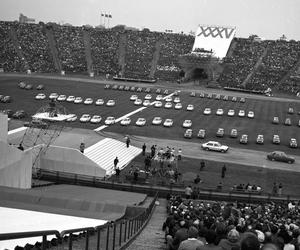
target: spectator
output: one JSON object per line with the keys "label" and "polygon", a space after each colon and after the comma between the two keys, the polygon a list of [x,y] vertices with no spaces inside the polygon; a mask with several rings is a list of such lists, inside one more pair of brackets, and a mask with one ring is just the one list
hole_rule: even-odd
{"label": "spectator", "polygon": [[222,168],[221,175],[222,178],[225,178],[225,174],[227,169],[226,168],[225,163]]}
{"label": "spectator", "polygon": [[130,140],[129,136],[127,136],[125,137],[126,141],[126,146],[128,149],[130,144]]}
{"label": "spectator", "polygon": [[188,226],[185,220],[181,220],[179,223],[179,229],[175,232],[174,237],[174,239],[171,235],[167,235],[167,250],[177,250],[181,242],[187,239],[188,239],[188,231],[187,226]]}
{"label": "spectator", "polygon": [[240,247],[240,241],[239,243],[240,236],[237,230],[236,229],[232,229],[228,232],[227,239],[223,239],[219,242],[219,246],[220,246],[222,250],[230,250],[234,247]]}
{"label": "spectator", "polygon": [[206,245],[199,247],[198,246],[196,250],[221,250],[221,248],[215,244],[216,242],[217,235],[215,231],[213,230],[207,230],[205,234],[205,239],[207,243]]}
{"label": "spectator", "polygon": [[186,199],[190,199],[192,194],[192,190],[193,191],[191,187],[192,186],[187,186],[185,189],[185,195]]}
{"label": "spectator", "polygon": [[79,147],[80,148],[80,152],[83,153],[84,153],[85,147],[85,143],[82,142]]}
{"label": "spectator", "polygon": [[239,249],[244,250],[259,250],[260,248],[260,243],[258,239],[254,234],[250,233],[241,241],[241,248]]}
{"label": "spectator", "polygon": [[278,187],[278,195],[281,196],[282,194],[282,192],[283,186],[281,182]]}
{"label": "spectator", "polygon": [[191,226],[188,230],[188,239],[185,240],[180,243],[178,250],[193,250],[197,249],[202,246],[204,246],[204,243],[196,238],[198,238],[198,229],[193,226]]}
{"label": "spectator", "polygon": [[197,176],[194,180],[195,185],[196,184],[199,184],[201,181],[201,179],[199,175],[197,175]]}
{"label": "spectator", "polygon": [[146,144],[144,143],[142,147],[142,155],[145,156],[146,148]]}
{"label": "spectator", "polygon": [[117,156],[114,160],[114,167],[116,170],[117,165],[119,162],[119,160]]}

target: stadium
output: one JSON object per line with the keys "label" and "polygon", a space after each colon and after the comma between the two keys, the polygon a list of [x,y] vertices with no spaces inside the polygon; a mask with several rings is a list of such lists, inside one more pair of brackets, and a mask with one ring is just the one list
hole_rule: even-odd
{"label": "stadium", "polygon": [[192,238],[197,238],[200,245],[218,246],[223,250],[230,240],[232,248],[244,250],[243,244],[252,244],[250,249],[259,249],[270,244],[280,250],[292,245],[299,248],[300,146],[300,42],[283,38],[276,40],[263,40],[256,36],[241,38],[236,36],[237,27],[199,24],[194,34],[151,31],[146,28],[139,30],[120,25],[104,27],[62,25],[52,22],[36,23],[22,14],[19,21],[0,21],[0,215],[0,249],[197,249],[183,247]]}

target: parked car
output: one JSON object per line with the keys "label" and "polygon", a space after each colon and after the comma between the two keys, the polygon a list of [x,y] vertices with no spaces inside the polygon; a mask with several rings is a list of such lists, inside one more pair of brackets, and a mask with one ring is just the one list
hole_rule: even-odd
{"label": "parked car", "polygon": [[279,124],[279,118],[277,117],[273,117],[272,123],[275,124]]}
{"label": "parked car", "polygon": [[235,115],[235,111],[231,109],[229,110],[227,115],[231,117],[233,117]]}
{"label": "parked car", "polygon": [[90,121],[91,120],[91,116],[88,114],[83,114],[80,119],[80,122],[85,123]]}
{"label": "parked car", "polygon": [[105,89],[110,89],[111,87],[111,85],[110,84],[106,84],[104,88]]}
{"label": "parked car", "polygon": [[74,101],[75,104],[79,104],[83,102],[83,99],[80,97],[76,97]]}
{"label": "parked car", "polygon": [[298,147],[297,142],[298,141],[294,138],[292,138],[291,137],[290,142],[289,144],[291,148],[297,148]]}
{"label": "parked car", "polygon": [[25,111],[23,110],[19,110],[15,112],[12,116],[12,118],[17,119],[21,119],[26,117],[27,115]]}
{"label": "parked car", "polygon": [[228,151],[229,147],[225,145],[222,145],[221,143],[214,141],[210,141],[206,143],[204,143],[201,145],[202,149],[207,150],[216,151],[224,153]]}
{"label": "parked car", "polygon": [[187,109],[187,111],[193,111],[194,109],[194,105],[190,104],[188,104]]}
{"label": "parked car", "polygon": [[163,124],[164,127],[172,127],[173,125],[173,120],[171,119],[166,119]]}
{"label": "parked car", "polygon": [[147,100],[151,100],[152,99],[152,95],[151,94],[147,94],[144,99]]}
{"label": "parked car", "polygon": [[192,137],[193,132],[192,129],[187,129],[184,134],[184,138],[188,138],[191,139]]}
{"label": "parked car", "polygon": [[153,121],[152,119],[152,124],[155,125],[160,125],[162,122],[162,118],[160,117],[154,117]]}
{"label": "parked car", "polygon": [[237,97],[232,97],[232,102],[236,102],[237,101]]}
{"label": "parked car", "polygon": [[243,103],[245,103],[245,98],[241,97],[243,98],[240,98],[240,102]]}
{"label": "parked car", "polygon": [[100,115],[92,115],[94,116],[90,119],[90,123],[95,124],[97,124],[101,122],[102,118]]}
{"label": "parked car", "polygon": [[244,117],[245,115],[245,111],[243,110],[239,110],[238,116],[240,117]]}
{"label": "parked car", "polygon": [[84,102],[85,105],[89,105],[93,104],[93,99],[91,98],[86,98]]}
{"label": "parked car", "polygon": [[137,95],[131,95],[130,100],[130,101],[134,101],[139,98],[138,97]]}
{"label": "parked car", "polygon": [[21,81],[18,85],[19,88],[24,89],[26,87],[26,83]]}
{"label": "parked car", "polygon": [[115,100],[108,100],[106,104],[106,106],[110,107],[115,106],[116,102],[115,104]]}
{"label": "parked car", "polygon": [[243,134],[240,139],[240,143],[243,144],[247,144],[248,142],[248,135],[247,134]]}
{"label": "parked car", "polygon": [[172,103],[170,102],[166,102],[164,108],[168,109],[172,108]]}
{"label": "parked car", "polygon": [[216,115],[221,116],[222,116],[224,112],[223,109],[217,109],[216,114]]}
{"label": "parked car", "polygon": [[256,141],[257,144],[264,144],[264,136],[262,135],[258,135]]}
{"label": "parked car", "polygon": [[130,125],[131,121],[132,120],[128,117],[127,117],[123,119],[122,119],[120,123],[122,126],[126,126]]}
{"label": "parked car", "polygon": [[102,99],[97,99],[95,103],[95,105],[100,106],[100,105],[104,105],[104,100]]}
{"label": "parked car", "polygon": [[166,102],[172,102],[173,100],[172,96],[169,96],[164,99]]}
{"label": "parked car", "polygon": [[205,108],[204,113],[203,111],[204,115],[210,115],[211,113],[211,108]]}
{"label": "parked car", "polygon": [[280,139],[279,135],[273,135],[272,143],[275,144],[280,144]]}
{"label": "parked car", "polygon": [[165,92],[162,94],[167,95],[169,94],[169,91],[167,89],[163,91]]}
{"label": "parked car", "polygon": [[200,129],[198,132],[197,137],[203,139],[205,138],[206,133],[205,129]]}
{"label": "parked car", "polygon": [[285,121],[284,125],[289,126],[291,126],[291,119],[290,118],[286,118]]}
{"label": "parked car", "polygon": [[225,133],[223,128],[218,128],[217,133],[216,131],[216,136],[219,137],[224,137],[224,133]]}
{"label": "parked car", "polygon": [[267,155],[267,159],[271,160],[272,161],[276,161],[285,162],[291,164],[295,162],[295,158],[294,158],[290,156],[289,156],[283,152],[281,151],[274,151],[268,154]]}
{"label": "parked car", "polygon": [[180,103],[176,103],[175,107],[173,107],[177,110],[183,109],[182,108],[182,104]]}
{"label": "parked car", "polygon": [[69,117],[65,120],[68,122],[72,122],[76,121],[78,117],[77,116],[76,114],[69,114]]}
{"label": "parked car", "polygon": [[235,128],[231,129],[230,136],[232,138],[237,138],[238,134],[237,129],[233,129]]}
{"label": "parked car", "polygon": [[57,97],[57,101],[65,101],[67,99],[66,95],[60,95]]}
{"label": "parked car", "polygon": [[115,117],[111,116],[107,117],[105,121],[105,125],[111,125],[115,123]]}
{"label": "parked car", "polygon": [[150,93],[151,92],[151,88],[146,88],[145,91],[145,93]]}
{"label": "parked car", "polygon": [[163,96],[161,95],[157,95],[156,98],[157,101],[161,101],[163,98]]}
{"label": "parked car", "polygon": [[181,102],[179,97],[175,97],[173,101],[175,103],[180,103]]}
{"label": "parked car", "polygon": [[11,96],[4,96],[1,101],[1,102],[6,103],[11,103],[12,101],[12,100]]}
{"label": "parked car", "polygon": [[138,118],[136,122],[136,126],[144,126],[146,123],[146,119],[144,118]]}
{"label": "parked car", "polygon": [[193,90],[190,94],[191,97],[195,97],[196,96],[196,92],[194,91]]}
{"label": "parked car", "polygon": [[288,108],[288,113],[291,114],[295,113],[294,112],[294,109],[291,107]]}
{"label": "parked car", "polygon": [[159,108],[163,106],[161,105],[163,105],[161,101],[155,101],[154,107]]}
{"label": "parked car", "polygon": [[25,87],[26,90],[32,90],[33,89],[33,85],[31,84],[27,84]]}
{"label": "parked car", "polygon": [[69,96],[68,96],[66,100],[68,102],[74,102],[75,100],[75,96],[71,96],[73,95]]}
{"label": "parked car", "polygon": [[150,100],[144,100],[143,102],[143,106],[150,106],[151,104]]}
{"label": "parked car", "polygon": [[42,93],[40,93],[36,95],[35,98],[37,100],[44,100],[46,97],[46,95]]}
{"label": "parked car", "polygon": [[52,99],[56,100],[57,99],[59,95],[56,93],[52,93],[49,95],[49,99],[52,100]]}
{"label": "parked car", "polygon": [[253,111],[249,111],[247,116],[249,117],[247,118],[254,118],[254,112]]}
{"label": "parked car", "polygon": [[190,120],[186,120],[184,121],[182,126],[184,127],[182,128],[190,128],[192,125],[192,121]]}
{"label": "parked car", "polygon": [[142,104],[143,103],[141,99],[137,99],[134,101],[134,105],[138,106]]}

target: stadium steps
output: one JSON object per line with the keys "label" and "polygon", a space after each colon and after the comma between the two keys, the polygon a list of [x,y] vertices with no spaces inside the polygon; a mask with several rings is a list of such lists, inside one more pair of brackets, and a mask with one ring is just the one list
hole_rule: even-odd
{"label": "stadium steps", "polygon": [[254,66],[253,70],[249,73],[241,85],[245,87],[246,87],[246,86],[252,77],[256,72],[261,64],[262,64],[263,58],[267,55],[268,49],[267,47],[263,52]]}
{"label": "stadium steps", "polygon": [[295,65],[290,69],[288,73],[283,76],[283,77],[278,83],[275,87],[276,89],[279,86],[283,86],[285,82],[286,81],[287,81],[294,72],[296,72],[300,71],[300,58]]}
{"label": "stadium steps", "polygon": [[163,45],[163,40],[159,40],[158,42],[157,40],[155,47],[155,51],[153,55],[153,59],[152,59],[150,71],[149,76],[149,78],[154,78],[154,77],[156,70],[159,59],[161,48],[162,43]]}
{"label": "stadium steps", "polygon": [[143,151],[139,148],[130,145],[128,149],[125,143],[120,141],[109,138],[106,138],[91,146],[85,150],[84,155],[86,156],[97,164],[102,168],[106,170],[106,175],[110,175],[114,174],[114,159],[118,156],[119,162],[117,166],[122,169],[133,159]]}
{"label": "stadium steps", "polygon": [[46,36],[48,40],[49,46],[53,60],[55,67],[58,72],[61,72],[62,68],[62,67],[58,54],[58,52],[52,29],[46,29]]}
{"label": "stadium steps", "polygon": [[167,200],[163,199],[159,199],[159,205],[155,207],[154,213],[153,213],[151,218],[147,225],[143,230],[137,237],[126,249],[129,250],[147,250],[166,249],[165,240],[165,235],[163,230],[162,232],[162,226],[164,221],[166,220],[167,214],[166,212]]}
{"label": "stadium steps", "polygon": [[85,51],[86,60],[87,64],[88,73],[94,72],[93,71],[93,64],[91,54],[91,42],[90,33],[88,31],[84,30],[83,31],[83,40]]}
{"label": "stadium steps", "polygon": [[17,37],[16,31],[11,27],[9,31],[9,35],[15,50],[21,62],[25,63],[22,66],[26,69],[24,70],[29,70],[30,68],[28,63],[24,55],[21,47]]}
{"label": "stadium steps", "polygon": [[125,72],[125,68],[126,58],[125,59],[127,43],[127,38],[126,34],[121,34],[120,36],[119,45],[118,56],[119,54],[118,63],[121,69],[121,76],[123,76]]}

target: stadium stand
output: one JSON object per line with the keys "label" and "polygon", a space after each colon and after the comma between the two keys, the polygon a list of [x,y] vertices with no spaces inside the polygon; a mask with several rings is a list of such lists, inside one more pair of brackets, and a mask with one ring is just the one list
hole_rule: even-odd
{"label": "stadium stand", "polygon": [[[245,244],[245,240],[250,236],[255,237],[257,244],[257,248],[244,248],[247,249],[260,249],[266,244],[274,244],[280,249],[298,249],[299,245],[298,237],[300,233],[299,228],[300,224],[299,217],[300,209],[299,204],[294,204],[291,202],[287,204],[264,203],[260,204],[231,203],[221,202],[206,202],[197,200],[184,200],[179,196],[171,196],[167,206],[168,216],[166,220],[163,224],[163,230],[165,230],[167,245],[167,249],[181,249],[181,243],[188,238],[188,230],[193,226],[197,231],[197,238],[205,244],[212,244],[212,246],[218,246],[222,249],[241,249],[241,245]],[[286,248],[292,244],[295,248]],[[202,249],[201,247],[196,249]]]}
{"label": "stadium stand", "polygon": [[[16,22],[2,22],[0,24],[0,67],[6,72],[24,72],[29,69],[33,72],[59,72],[63,70],[67,73],[76,73],[80,74],[93,73],[111,78],[116,77],[120,80],[151,81],[155,80],[176,81],[180,78],[181,68],[178,61],[179,55],[190,53],[195,38],[191,35],[168,33],[152,32],[147,29],[140,31],[129,30],[116,28],[108,29],[66,26],[54,24],[20,24]],[[249,90],[254,90],[260,93],[269,88],[293,94],[299,93],[299,77],[294,74],[298,72],[300,61],[300,41],[292,41],[275,40],[257,41],[250,38],[234,38],[226,57],[222,60],[224,69],[218,81],[222,87]]]}

